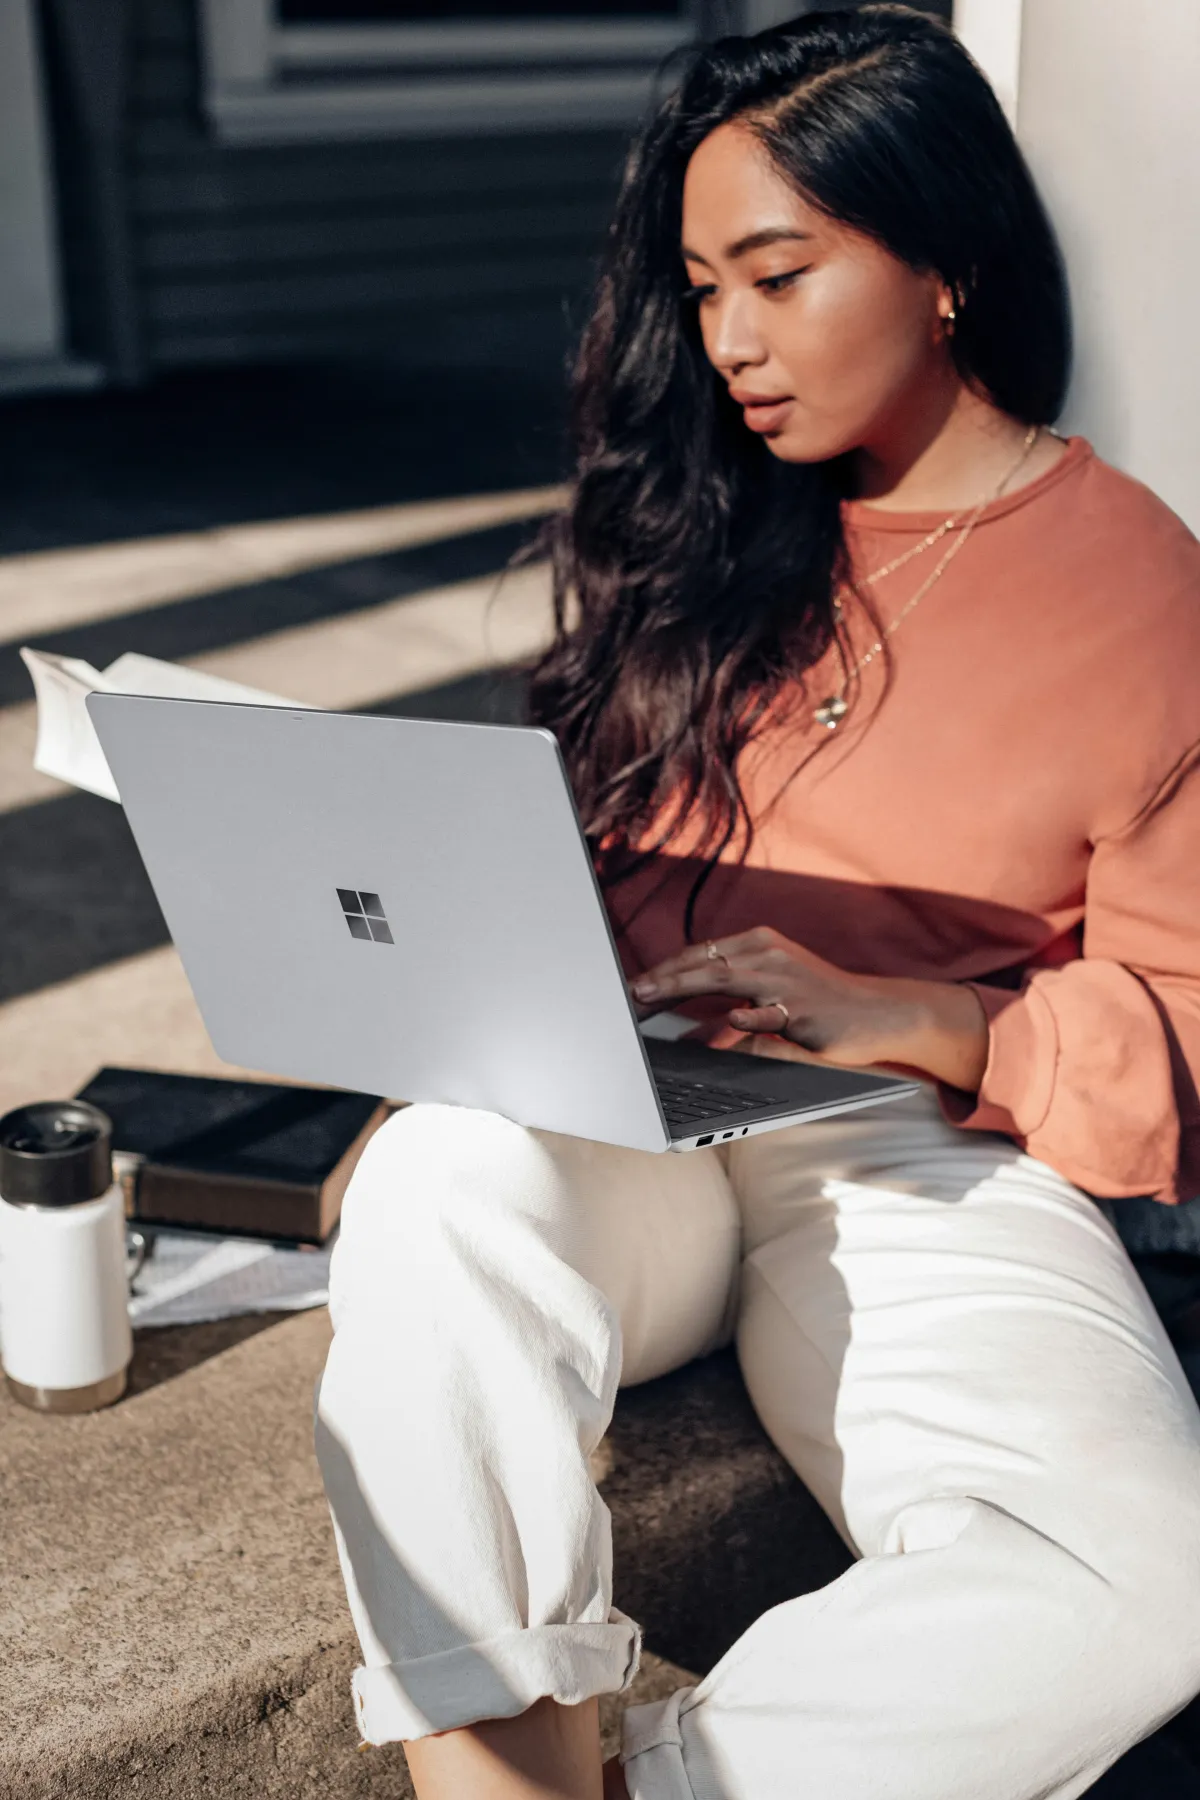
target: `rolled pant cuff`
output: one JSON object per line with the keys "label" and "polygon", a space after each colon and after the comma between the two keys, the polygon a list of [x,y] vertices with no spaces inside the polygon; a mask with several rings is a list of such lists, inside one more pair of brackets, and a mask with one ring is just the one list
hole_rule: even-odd
{"label": "rolled pant cuff", "polygon": [[680,1706],[696,1690],[692,1687],[683,1687],[661,1700],[627,1708],[622,1716],[622,1743],[620,1759],[630,1800],[695,1800],[694,1791],[688,1778],[682,1756],[682,1738],[679,1720]]}
{"label": "rolled pant cuff", "polygon": [[577,1704],[597,1694],[623,1691],[633,1681],[641,1658],[641,1627],[614,1606],[606,1623],[555,1624],[514,1630],[480,1643],[460,1646],[400,1664],[357,1668],[352,1679],[356,1717],[363,1741],[374,1744],[413,1739],[490,1719],[514,1717],[545,1696],[564,1704]]}

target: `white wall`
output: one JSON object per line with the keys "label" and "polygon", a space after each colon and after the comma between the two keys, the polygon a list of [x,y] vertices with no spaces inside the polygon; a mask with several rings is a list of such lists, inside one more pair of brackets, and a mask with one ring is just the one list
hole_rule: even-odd
{"label": "white wall", "polygon": [[47,359],[59,352],[60,311],[53,237],[52,206],[42,105],[42,92],[33,33],[31,0],[0,0],[0,359]]}
{"label": "white wall", "polygon": [[1089,437],[1103,456],[1146,482],[1200,532],[1200,0],[958,0],[955,22],[964,40],[1001,89],[1012,73],[1013,35],[1019,32],[1019,76],[1015,101],[1017,131],[1058,229],[1070,272],[1077,338],[1075,376],[1063,424]]}
{"label": "white wall", "polygon": [[985,72],[1011,123],[1015,125],[1024,0],[954,0],[954,29],[975,60]]}

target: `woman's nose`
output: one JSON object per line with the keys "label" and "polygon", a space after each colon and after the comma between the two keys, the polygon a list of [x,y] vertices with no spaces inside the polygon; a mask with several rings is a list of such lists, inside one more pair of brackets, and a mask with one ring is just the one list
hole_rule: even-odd
{"label": "woman's nose", "polygon": [[755,327],[749,297],[734,294],[718,304],[711,315],[708,339],[708,354],[713,365],[725,375],[732,376],[745,367],[760,365],[766,360],[767,351],[760,334]]}

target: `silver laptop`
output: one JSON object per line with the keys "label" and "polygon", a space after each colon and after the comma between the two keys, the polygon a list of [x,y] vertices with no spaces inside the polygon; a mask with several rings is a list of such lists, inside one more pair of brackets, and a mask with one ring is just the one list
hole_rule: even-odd
{"label": "silver laptop", "polygon": [[899,1098],[920,1085],[900,1078],[755,1057],[657,1037],[639,1029],[556,740],[544,729],[96,693],[87,703],[136,841],[215,1048],[225,1060],[267,1073],[411,1101],[436,1101],[492,1110],[526,1125],[647,1150],[687,1150]]}

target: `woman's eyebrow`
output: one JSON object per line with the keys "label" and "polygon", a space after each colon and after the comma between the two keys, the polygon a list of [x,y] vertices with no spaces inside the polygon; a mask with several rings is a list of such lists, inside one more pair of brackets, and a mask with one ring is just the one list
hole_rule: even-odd
{"label": "woman's eyebrow", "polygon": [[[757,249],[781,242],[808,240],[815,234],[790,227],[763,228],[746,235],[726,247],[725,255],[731,260],[735,260]],[[707,258],[683,245],[681,252],[683,259],[697,262],[712,267]]]}
{"label": "woman's eyebrow", "polygon": [[812,233],[791,227],[768,228],[748,234],[727,247],[726,254],[729,259],[734,260],[754,250],[781,242],[812,239]]}

